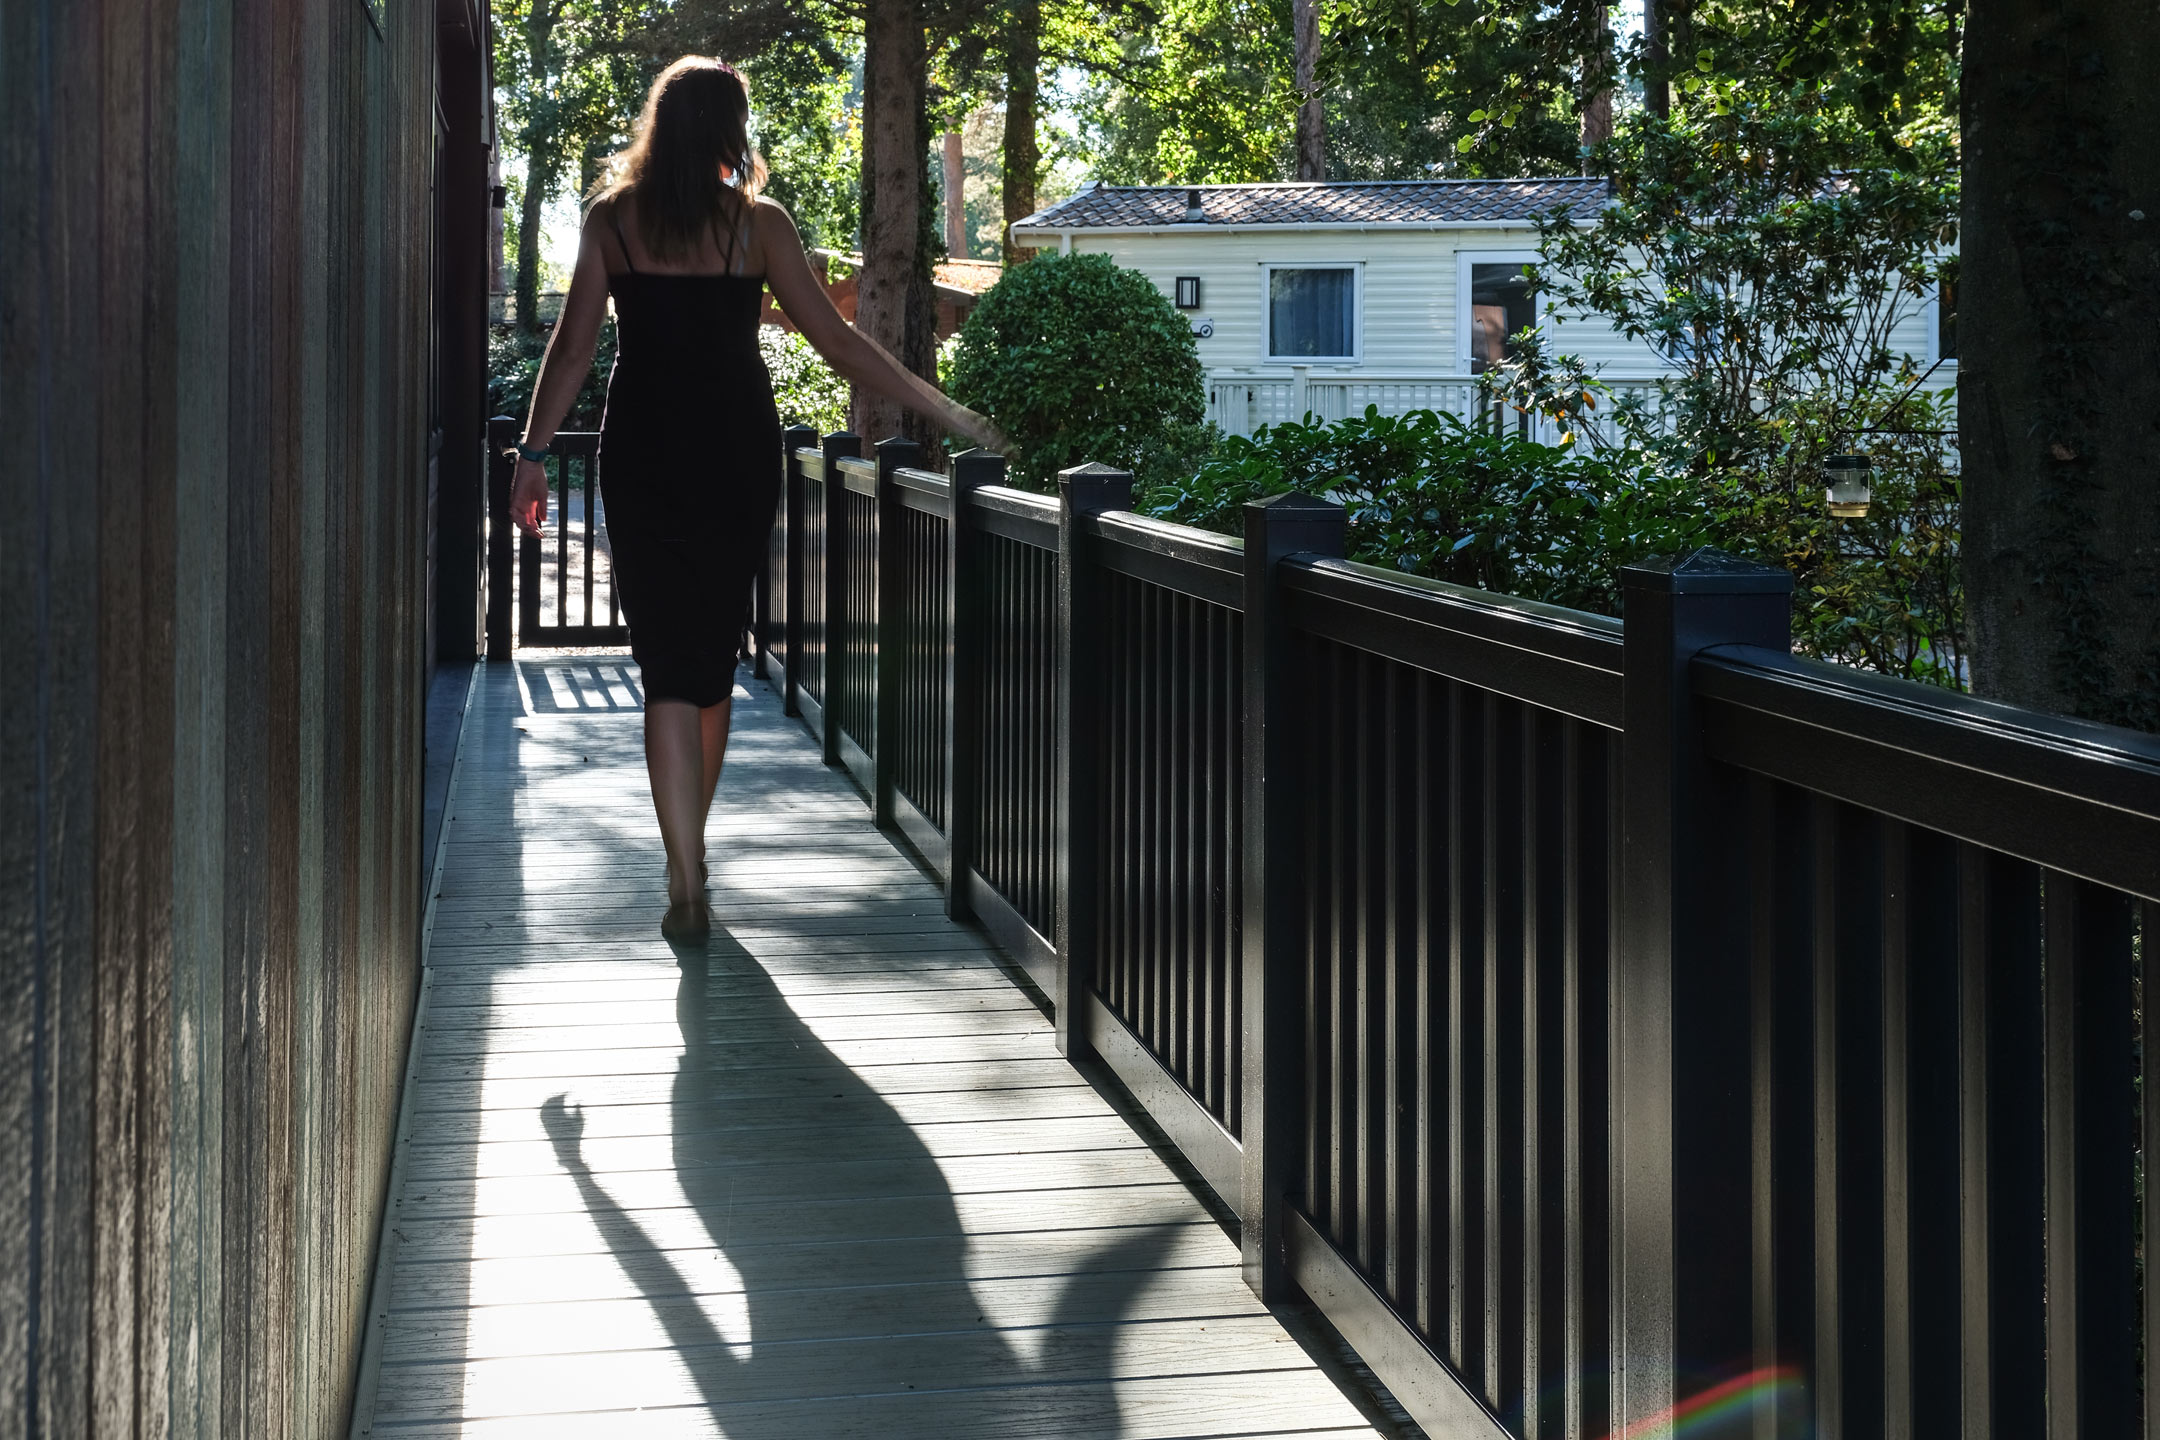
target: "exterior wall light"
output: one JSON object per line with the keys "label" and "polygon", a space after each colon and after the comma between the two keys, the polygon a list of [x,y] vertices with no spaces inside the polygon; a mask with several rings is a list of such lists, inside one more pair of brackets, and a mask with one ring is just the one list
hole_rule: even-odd
{"label": "exterior wall light", "polygon": [[1871,457],[1863,453],[1826,456],[1822,467],[1827,486],[1825,494],[1827,507],[1833,517],[1852,519],[1865,518],[1870,508],[1872,497],[1869,481],[1872,471]]}
{"label": "exterior wall light", "polygon": [[1200,295],[1201,285],[1200,278],[1192,276],[1180,276],[1175,278],[1175,308],[1190,310],[1199,308],[1201,303]]}

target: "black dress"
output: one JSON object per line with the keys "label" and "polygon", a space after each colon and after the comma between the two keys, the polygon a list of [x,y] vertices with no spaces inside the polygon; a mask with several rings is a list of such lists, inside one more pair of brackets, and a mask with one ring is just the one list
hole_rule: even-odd
{"label": "black dress", "polygon": [[616,225],[626,270],[608,276],[617,324],[617,355],[609,382],[600,446],[602,500],[616,584],[648,700],[671,699],[709,707],[729,698],[750,609],[753,583],[766,554],[781,484],[781,430],[757,338],[764,278],[740,274],[748,220],[732,238],[729,274],[671,275],[637,271]]}

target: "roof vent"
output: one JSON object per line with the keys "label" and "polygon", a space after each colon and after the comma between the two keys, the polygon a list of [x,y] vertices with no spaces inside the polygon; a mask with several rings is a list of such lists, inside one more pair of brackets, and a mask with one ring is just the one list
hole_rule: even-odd
{"label": "roof vent", "polygon": [[1205,223],[1206,218],[1202,207],[1201,192],[1197,187],[1188,187],[1186,191],[1186,210],[1184,219],[1186,223]]}

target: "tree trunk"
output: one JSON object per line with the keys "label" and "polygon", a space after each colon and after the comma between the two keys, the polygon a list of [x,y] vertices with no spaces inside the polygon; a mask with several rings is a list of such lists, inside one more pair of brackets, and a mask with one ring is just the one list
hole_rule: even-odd
{"label": "tree trunk", "polygon": [[1963,103],[1964,168],[1958,320],[1963,491],[1963,571],[1975,690],[1984,695],[2144,729],[2160,729],[2160,501],[2153,476],[2160,447],[2160,149],[2150,138],[2160,126],[2160,5],[2153,0],[1973,0],[1966,22]]}
{"label": "tree trunk", "polygon": [[1668,0],[1644,0],[1643,63],[1644,104],[1647,112],[1661,121],[1670,118],[1670,82],[1671,64],[1666,11]]}
{"label": "tree trunk", "polygon": [[549,179],[547,164],[538,147],[527,153],[525,180],[522,188],[515,284],[515,298],[518,330],[529,335],[539,333],[538,300],[538,270],[541,214]]}
{"label": "tree trunk", "polygon": [[957,131],[946,131],[942,138],[942,182],[946,248],[948,255],[954,258],[967,258],[969,251],[965,214],[964,153],[961,134]]}
{"label": "tree trunk", "polygon": [[[925,102],[927,59],[923,26],[915,0],[872,0],[866,15],[862,179],[863,268],[859,276],[856,325],[919,375],[935,380],[935,304],[931,286],[932,212],[927,203],[929,132]],[[911,427],[901,406],[858,389],[853,407],[856,432],[867,444],[901,433],[928,443],[936,438],[920,420]]]}
{"label": "tree trunk", "polygon": [[[540,326],[537,312],[540,216],[559,171],[560,155],[529,125],[520,139],[526,154],[526,172],[522,192],[515,290],[518,329],[526,335],[538,334]],[[560,14],[561,0],[533,0],[524,25],[531,84],[537,92],[546,89],[551,36]]]}
{"label": "tree trunk", "polygon": [[1326,121],[1317,79],[1320,44],[1317,0],[1293,0],[1296,86],[1301,99],[1296,118],[1296,178],[1301,181],[1322,181],[1326,179]]}
{"label": "tree trunk", "polygon": [[1605,0],[1586,0],[1590,7],[1586,32],[1587,41],[1582,58],[1582,81],[1579,102],[1581,146],[1587,151],[1611,140],[1613,125],[1612,61],[1609,17]]}
{"label": "tree trunk", "polygon": [[1007,37],[1004,127],[1002,137],[1001,178],[1003,226],[1001,244],[1006,266],[1017,264],[1025,256],[1012,240],[1010,226],[1036,212],[1036,180],[1040,162],[1037,132],[1041,16],[1039,0],[1016,0]]}

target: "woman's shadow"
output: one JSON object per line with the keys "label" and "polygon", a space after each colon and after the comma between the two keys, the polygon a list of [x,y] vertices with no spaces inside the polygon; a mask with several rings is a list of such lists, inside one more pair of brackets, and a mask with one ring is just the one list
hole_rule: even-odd
{"label": "woman's shadow", "polygon": [[[683,1047],[672,1089],[670,1123],[675,1172],[710,1247],[723,1252],[741,1281],[748,1336],[725,1334],[707,1309],[712,1285],[699,1287],[637,1217],[619,1207],[584,1157],[584,1113],[557,1094],[542,1107],[542,1122],[598,1230],[677,1350],[719,1428],[733,1440],[803,1436],[821,1428],[802,1401],[827,1397],[859,1416],[869,1409],[962,1422],[968,1409],[989,1418],[1030,1402],[1005,1388],[1114,1377],[1119,1327],[1175,1240],[1175,1226],[1100,1231],[1101,1243],[1063,1266],[1054,1299],[1029,1314],[1024,1296],[995,1306],[977,1296],[967,1266],[969,1244],[945,1173],[912,1126],[797,1016],[762,965],[720,926],[705,946],[676,948],[681,970],[676,1009]],[[1108,1438],[1123,1434],[1116,1385],[1099,1383],[1059,1392],[1060,1434]]]}

